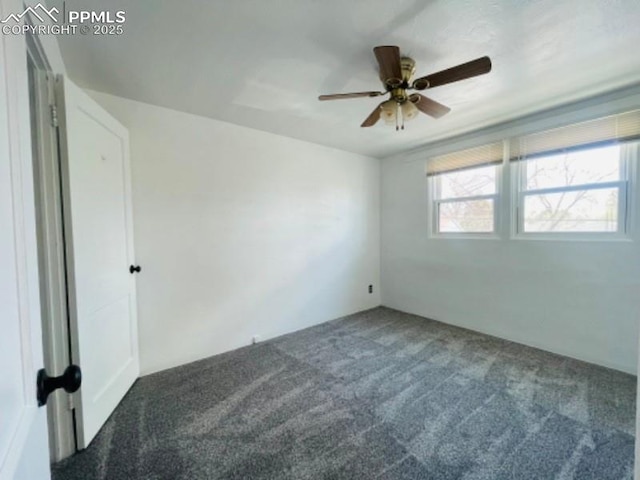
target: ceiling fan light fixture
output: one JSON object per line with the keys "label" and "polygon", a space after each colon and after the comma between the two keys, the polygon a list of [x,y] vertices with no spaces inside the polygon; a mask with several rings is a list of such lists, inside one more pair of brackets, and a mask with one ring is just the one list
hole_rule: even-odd
{"label": "ceiling fan light fixture", "polygon": [[384,102],[380,105],[380,118],[382,118],[387,125],[394,125],[399,129],[403,129],[404,122],[416,118],[419,114],[419,109],[410,101],[401,102],[391,99]]}
{"label": "ceiling fan light fixture", "polygon": [[405,121],[413,119],[417,117],[420,112],[413,102],[409,101],[405,101],[405,102],[401,104],[401,109],[403,118]]}
{"label": "ceiling fan light fixture", "polygon": [[390,125],[396,125],[397,109],[397,102],[391,99],[384,102],[380,105],[381,113],[380,117],[384,120],[385,124]]}

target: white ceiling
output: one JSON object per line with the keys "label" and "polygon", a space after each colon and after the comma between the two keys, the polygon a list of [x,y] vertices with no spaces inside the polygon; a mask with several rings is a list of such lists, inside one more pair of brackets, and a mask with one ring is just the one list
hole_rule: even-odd
{"label": "white ceiling", "polygon": [[[59,36],[59,40],[67,69],[74,81],[87,88],[350,151],[380,157],[612,89],[640,82],[640,0],[393,0],[232,0],[109,0],[66,0],[67,9],[125,10],[124,36]],[[487,75],[422,92],[452,108],[452,113],[438,120],[423,116],[407,124],[405,131],[397,132],[382,122],[369,129],[358,127],[381,99],[368,98],[319,103],[318,94],[380,89],[372,47],[393,44],[417,61],[419,77],[488,54],[493,62],[493,71]],[[62,0],[48,0],[48,4],[62,7]]]}

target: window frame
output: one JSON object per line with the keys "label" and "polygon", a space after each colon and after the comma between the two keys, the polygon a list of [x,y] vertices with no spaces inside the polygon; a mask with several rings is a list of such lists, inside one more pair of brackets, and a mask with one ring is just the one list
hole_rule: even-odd
{"label": "window frame", "polygon": [[[441,190],[440,174],[428,177],[428,202],[429,206],[428,210],[429,234],[429,238],[444,239],[500,239],[501,214],[500,212],[502,199],[503,171],[504,159],[499,163],[478,165],[467,170],[485,168],[491,166],[496,169],[495,189],[495,193],[443,199],[438,198]],[[440,209],[441,204],[480,200],[485,200],[487,199],[493,200],[493,230],[490,232],[443,232],[439,231]]]}
{"label": "window frame", "polygon": [[[527,178],[527,159],[511,161],[513,198],[512,207],[512,239],[555,240],[598,240],[602,241],[631,240],[631,220],[633,216],[632,195],[636,184],[635,177],[635,165],[638,154],[640,142],[621,143],[621,151],[619,160],[620,180],[597,183],[590,183],[568,186],[546,188],[531,190],[526,190]],[[606,188],[618,188],[618,222],[616,231],[606,232],[587,231],[583,232],[528,232],[524,231],[525,217],[525,198],[529,196],[577,191],[608,189]],[[518,137],[511,140],[518,141]]]}

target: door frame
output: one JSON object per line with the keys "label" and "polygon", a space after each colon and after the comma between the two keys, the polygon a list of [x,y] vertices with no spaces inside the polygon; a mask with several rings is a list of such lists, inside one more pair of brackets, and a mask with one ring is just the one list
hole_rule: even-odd
{"label": "door frame", "polygon": [[[9,265],[2,275],[3,299],[7,298],[10,304],[0,307],[8,315],[2,317],[2,327],[10,332],[9,364],[0,364],[0,372],[7,373],[6,388],[0,395],[0,403],[9,405],[9,410],[0,423],[0,479],[48,479],[50,475],[47,446],[46,410],[38,408],[36,393],[36,377],[43,364],[39,287],[38,255],[35,228],[35,217],[28,89],[25,39],[20,35],[0,35],[0,126],[2,141],[0,156],[2,167],[0,184],[3,193],[2,216],[6,232],[1,241],[3,267]],[[21,11],[15,2],[0,0],[0,19],[10,13]]]}
{"label": "door frame", "polygon": [[[38,251],[38,261],[40,269],[40,288],[44,361],[46,371],[53,376],[61,375],[67,366],[72,363],[68,311],[67,278],[63,208],[61,188],[58,128],[55,124],[55,77],[37,35],[26,34],[28,65],[30,78],[29,93],[33,97],[34,109],[31,113],[33,162]],[[75,414],[73,396],[60,389],[50,395],[47,405],[47,420],[49,432],[49,445],[50,461],[56,462],[74,454],[76,450]]]}

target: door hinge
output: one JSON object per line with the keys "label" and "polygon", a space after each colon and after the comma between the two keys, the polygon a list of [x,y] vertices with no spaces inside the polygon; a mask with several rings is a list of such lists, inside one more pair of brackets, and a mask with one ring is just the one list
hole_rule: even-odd
{"label": "door hinge", "polygon": [[50,105],[50,107],[51,125],[56,128],[59,126],[57,108],[55,105]]}

